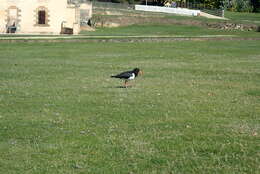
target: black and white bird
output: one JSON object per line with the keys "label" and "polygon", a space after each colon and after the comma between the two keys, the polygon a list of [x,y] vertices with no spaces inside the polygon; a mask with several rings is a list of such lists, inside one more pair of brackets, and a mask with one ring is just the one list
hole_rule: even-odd
{"label": "black and white bird", "polygon": [[142,75],[144,73],[138,68],[136,68],[131,71],[122,72],[122,73],[115,75],[111,76],[112,78],[116,78],[123,79],[124,81],[124,87],[126,87],[129,85],[127,84],[130,80],[134,80],[138,75]]}

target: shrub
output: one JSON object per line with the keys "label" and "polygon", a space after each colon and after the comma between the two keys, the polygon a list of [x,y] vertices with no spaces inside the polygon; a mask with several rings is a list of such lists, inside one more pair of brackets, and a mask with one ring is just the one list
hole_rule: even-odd
{"label": "shrub", "polygon": [[250,0],[232,0],[231,3],[231,9],[232,11],[241,12],[252,12],[253,8],[250,2]]}

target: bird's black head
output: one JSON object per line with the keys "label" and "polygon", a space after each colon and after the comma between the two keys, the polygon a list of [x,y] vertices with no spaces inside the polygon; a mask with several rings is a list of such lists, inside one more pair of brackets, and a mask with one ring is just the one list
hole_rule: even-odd
{"label": "bird's black head", "polygon": [[142,74],[142,71],[138,68],[135,68],[135,70],[134,68],[132,72],[135,74],[136,78],[139,74]]}

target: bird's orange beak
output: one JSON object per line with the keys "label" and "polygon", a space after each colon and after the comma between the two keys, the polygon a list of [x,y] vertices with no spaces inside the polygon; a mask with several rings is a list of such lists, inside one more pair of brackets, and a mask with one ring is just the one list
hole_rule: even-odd
{"label": "bird's orange beak", "polygon": [[143,71],[140,70],[138,74],[139,75],[143,75]]}

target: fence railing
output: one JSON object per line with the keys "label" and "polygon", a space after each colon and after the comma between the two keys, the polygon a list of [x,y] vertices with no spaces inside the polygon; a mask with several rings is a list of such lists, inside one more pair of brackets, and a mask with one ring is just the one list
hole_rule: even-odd
{"label": "fence railing", "polygon": [[87,3],[91,1],[88,0],[68,0],[66,1],[70,4],[77,3]]}
{"label": "fence railing", "polygon": [[201,11],[209,14],[221,17],[224,17],[224,10],[220,9],[201,9]]}
{"label": "fence railing", "polygon": [[213,15],[217,16],[224,17],[224,13],[223,9],[220,8],[218,9],[210,7],[202,3],[190,2],[176,2],[175,6],[178,7],[182,8],[197,9],[202,11],[203,12]]}

